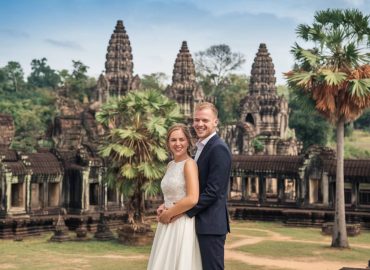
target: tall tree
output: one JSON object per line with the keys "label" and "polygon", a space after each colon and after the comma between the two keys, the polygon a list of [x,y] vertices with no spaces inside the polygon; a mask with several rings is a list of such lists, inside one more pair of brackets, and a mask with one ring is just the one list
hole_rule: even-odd
{"label": "tall tree", "polygon": [[299,68],[287,73],[288,82],[297,88],[303,89],[315,101],[316,109],[336,126],[337,154],[336,185],[335,212],[334,225],[331,246],[344,248],[349,247],[347,236],[345,216],[344,189],[344,124],[348,121],[352,121],[362,114],[363,110],[370,106],[370,55],[366,52],[370,45],[370,38],[369,16],[357,10],[349,10],[330,9],[323,11],[319,11],[315,13],[313,25],[300,24],[297,29],[297,35],[304,40],[315,44],[314,48],[304,49],[296,43],[292,50],[296,60],[299,64]]}
{"label": "tall tree", "polygon": [[238,103],[235,107],[235,100],[246,93],[247,89],[247,83],[248,79],[246,76],[233,74],[236,71],[241,68],[245,61],[244,55],[238,52],[233,52],[229,46],[225,44],[221,44],[217,45],[214,45],[205,50],[195,53],[195,61],[197,73],[197,78],[207,96],[215,98],[215,104],[219,111],[219,116],[221,123],[225,124],[236,120],[235,116],[237,113]]}
{"label": "tall tree", "polygon": [[222,124],[226,124],[236,122],[239,118],[240,100],[245,97],[248,91],[249,78],[245,75],[233,74],[229,74],[225,81],[225,85],[223,89],[217,96],[216,100],[216,104],[218,107],[219,113],[219,117]]}
{"label": "tall tree", "polygon": [[22,89],[24,88],[25,84],[24,78],[24,74],[23,70],[21,66],[18,62],[10,61],[9,61],[6,66],[0,69],[0,88],[3,90],[11,92],[13,91],[17,92]]}
{"label": "tall tree", "polygon": [[24,79],[24,74],[23,70],[21,66],[18,62],[10,61],[10,63],[9,61],[5,67],[4,66],[5,73],[8,79],[11,83],[13,91],[17,91],[16,92],[20,90],[24,87],[25,84]]}
{"label": "tall tree", "polygon": [[168,127],[181,118],[180,117],[178,106],[172,101],[158,92],[152,90],[132,91],[122,98],[113,100],[104,105],[101,110],[97,115],[97,120],[105,126],[108,130],[106,139],[101,149],[101,154],[109,160],[108,177],[108,184],[117,187],[128,199],[126,207],[128,214],[128,221],[135,226],[143,223],[144,212],[143,203],[143,194],[150,192],[158,192],[158,180],[162,177],[165,170],[165,162],[168,157],[166,149],[166,134]]}
{"label": "tall tree", "polygon": [[[203,51],[195,53],[195,62],[198,74],[205,79],[209,80],[209,83],[215,88],[216,88],[225,82],[228,74],[232,72],[241,68],[245,61],[244,55],[238,52],[232,52],[231,47],[223,43],[218,45],[214,45]],[[207,94],[214,94],[212,90],[212,92]]]}
{"label": "tall tree", "polygon": [[41,88],[45,87],[49,87],[53,89],[56,89],[61,80],[60,77],[56,71],[52,69],[48,64],[47,66],[47,61],[46,57],[41,59],[33,59],[31,63],[31,68],[32,72],[31,72],[29,77],[28,78],[28,83],[33,87],[37,87]]}

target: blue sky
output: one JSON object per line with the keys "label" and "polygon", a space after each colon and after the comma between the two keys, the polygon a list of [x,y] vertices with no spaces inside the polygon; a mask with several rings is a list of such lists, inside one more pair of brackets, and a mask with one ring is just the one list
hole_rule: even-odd
{"label": "blue sky", "polygon": [[72,60],[79,60],[89,66],[89,75],[97,77],[104,69],[106,49],[117,20],[123,20],[131,42],[134,61],[134,73],[140,75],[155,72],[164,72],[171,77],[174,62],[182,41],[187,40],[190,51],[194,53],[216,44],[228,44],[233,51],[243,53],[247,61],[239,73],[250,74],[250,68],[260,43],[266,43],[275,65],[278,84],[285,84],[282,74],[293,66],[293,59],[289,52],[290,48],[297,40],[295,30],[298,24],[312,22],[315,11],[328,8],[357,8],[366,14],[370,14],[370,0],[186,0],[77,0],[0,0],[0,68],[10,61],[20,62],[27,76],[30,71],[30,63],[32,59],[46,57],[50,66],[55,69],[72,69]]}

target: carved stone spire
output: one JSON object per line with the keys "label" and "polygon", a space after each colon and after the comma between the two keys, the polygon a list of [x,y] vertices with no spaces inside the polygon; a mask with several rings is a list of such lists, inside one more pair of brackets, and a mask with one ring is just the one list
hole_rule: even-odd
{"label": "carved stone spire", "polygon": [[114,31],[109,42],[107,50],[105,68],[106,68],[105,77],[108,82],[108,96],[119,96],[123,95],[128,91],[132,89],[131,86],[133,79],[133,59],[131,45],[122,20],[118,20]]}
{"label": "carved stone spire", "polygon": [[250,94],[276,94],[276,88],[275,84],[276,82],[274,64],[273,66],[272,60],[265,44],[261,43],[253,63],[252,67],[250,80],[249,91]]}
{"label": "carved stone spire", "polygon": [[238,136],[238,140],[237,147],[240,153],[247,154],[252,154],[256,151],[252,145],[252,140],[257,137],[263,145],[263,149],[261,153],[272,155],[281,154],[297,154],[299,149],[297,140],[289,135],[289,129],[288,125],[289,119],[289,111],[288,104],[284,97],[278,97],[275,84],[276,80],[274,76],[275,72],[271,57],[266,48],[266,44],[261,43],[252,66],[250,82],[248,95],[241,101],[239,126],[241,136]]}
{"label": "carved stone spire", "polygon": [[166,88],[166,92],[167,96],[177,101],[180,106],[180,111],[184,114],[186,118],[192,118],[194,107],[197,103],[204,101],[205,98],[203,90],[200,85],[196,82],[195,78],[195,66],[190,52],[189,51],[186,41],[183,40],[181,48],[179,52],[175,61],[172,80],[172,85]]}

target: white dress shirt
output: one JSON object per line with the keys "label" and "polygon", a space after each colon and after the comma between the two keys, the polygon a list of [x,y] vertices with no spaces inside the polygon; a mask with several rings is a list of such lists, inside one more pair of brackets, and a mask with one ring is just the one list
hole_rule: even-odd
{"label": "white dress shirt", "polygon": [[194,160],[197,161],[203,150],[205,146],[212,137],[216,135],[216,132],[214,132],[206,138],[200,141],[199,139],[196,143],[197,150],[195,155]]}

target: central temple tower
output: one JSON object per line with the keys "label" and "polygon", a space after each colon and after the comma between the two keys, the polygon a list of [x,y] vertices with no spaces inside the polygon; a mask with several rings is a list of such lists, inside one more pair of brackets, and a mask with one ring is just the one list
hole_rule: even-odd
{"label": "central temple tower", "polygon": [[195,67],[192,57],[187,45],[187,41],[183,41],[181,48],[179,52],[175,61],[173,72],[172,80],[172,84],[166,88],[166,95],[170,98],[174,100],[179,104],[181,113],[184,115],[187,122],[189,125],[192,121],[192,118],[195,105],[205,100],[205,96],[202,87],[196,82]]}

